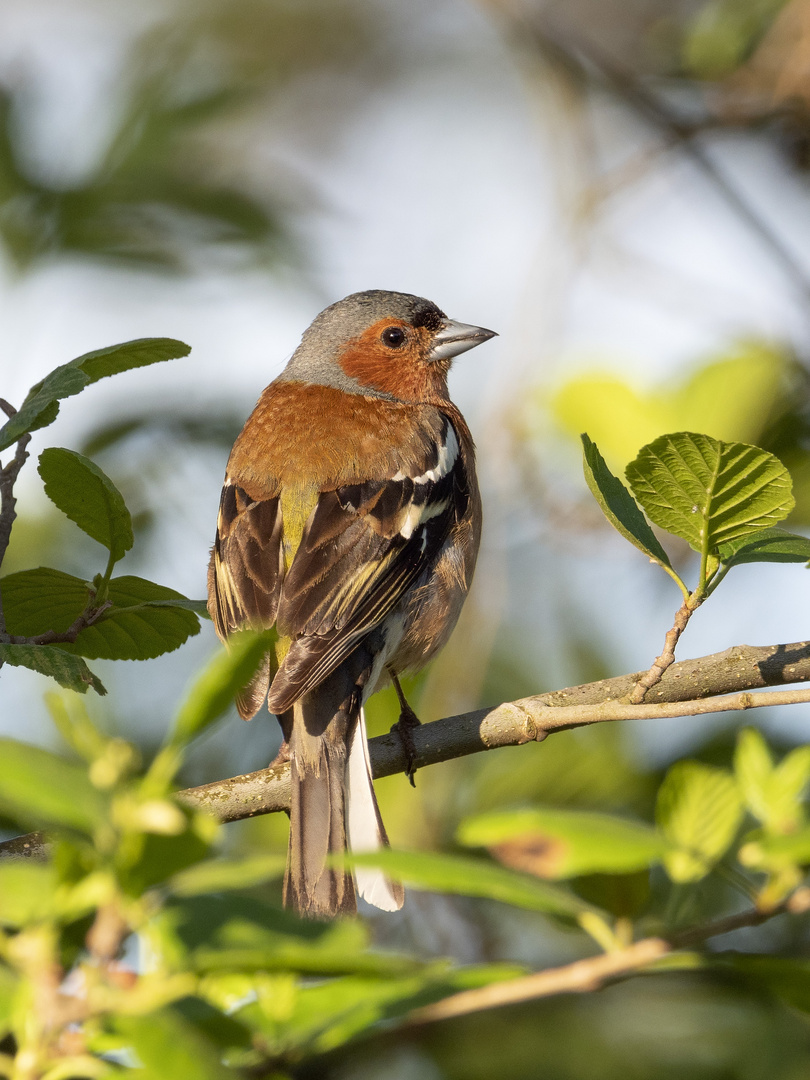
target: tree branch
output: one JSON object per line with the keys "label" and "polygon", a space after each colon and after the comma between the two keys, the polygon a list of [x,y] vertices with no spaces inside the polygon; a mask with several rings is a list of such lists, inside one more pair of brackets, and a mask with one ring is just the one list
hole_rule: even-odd
{"label": "tree branch", "polygon": [[[31,438],[31,434],[26,434],[17,441],[14,457],[0,471],[0,564],[1,566],[9,543],[12,528],[16,515],[16,499],[14,495],[14,486],[20,471],[28,457],[27,447]],[[0,408],[10,419],[18,411],[4,399],[0,398]],[[5,622],[2,606],[2,599],[0,595],[0,633],[5,633]]]}
{"label": "tree branch", "polygon": [[403,1027],[415,1027],[488,1009],[566,993],[582,993],[597,990],[610,981],[646,968],[675,951],[702,943],[711,938],[745,927],[755,927],[782,913],[802,914],[810,910],[810,888],[800,888],[785,901],[767,911],[753,908],[713,922],[668,935],[643,939],[627,947],[556,968],[548,969],[522,977],[455,994],[436,1003],[416,1010],[405,1019]]}
{"label": "tree branch", "polygon": [[[418,768],[499,747],[541,741],[554,732],[601,722],[704,714],[810,701],[810,688],[752,694],[747,691],[810,681],[810,641],[770,646],[736,646],[716,654],[672,664],[648,692],[645,704],[629,704],[626,700],[644,673],[638,672],[547,693],[427,723],[412,731]],[[290,809],[289,764],[285,763],[179,792],[177,797],[189,805],[206,809],[224,823]],[[390,733],[369,740],[373,775],[378,778],[406,771],[407,760],[398,736]],[[35,858],[44,856],[42,841],[25,837],[0,843],[0,856],[19,856],[19,844],[29,843],[24,853]]]}

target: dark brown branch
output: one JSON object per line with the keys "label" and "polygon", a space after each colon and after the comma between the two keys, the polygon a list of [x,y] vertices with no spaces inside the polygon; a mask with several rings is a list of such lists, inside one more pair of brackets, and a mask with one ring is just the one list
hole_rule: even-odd
{"label": "dark brown branch", "polygon": [[[746,691],[810,681],[810,641],[772,646],[736,646],[719,653],[671,665],[647,695],[649,702],[639,705],[624,704],[643,673],[638,672],[540,695],[423,724],[413,732],[418,768],[499,747],[544,740],[551,733],[593,723],[632,718],[690,715],[711,710],[752,708],[762,704],[791,703],[801,698],[810,698],[810,690],[756,696]],[[177,796],[189,805],[204,808],[224,822],[289,810],[289,765],[286,763],[182,791]],[[390,732],[369,741],[373,772],[376,778],[406,771],[407,763],[400,739]],[[29,842],[28,855],[42,857],[42,844],[29,836],[0,844],[0,856],[21,854],[9,846]]]}

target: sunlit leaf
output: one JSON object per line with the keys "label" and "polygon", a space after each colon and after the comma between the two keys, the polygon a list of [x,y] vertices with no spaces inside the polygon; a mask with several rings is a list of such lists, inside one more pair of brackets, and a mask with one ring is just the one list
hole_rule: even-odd
{"label": "sunlit leaf", "polygon": [[617,531],[652,560],[667,567],[671,566],[669,558],[624,484],[609,470],[597,447],[584,433],[581,437],[584,453],[584,471],[587,484],[604,514]]}
{"label": "sunlit leaf", "polygon": [[134,543],[131,517],[121,494],[105,473],[87,458],[73,451],[60,448],[47,448],[39,457],[38,471],[44,483],[45,492],[52,502],[87,534],[107,548],[115,561],[119,561]]}
{"label": "sunlit leaf", "polygon": [[627,469],[627,477],[635,496],[653,523],[686,540],[695,550],[714,552],[722,544],[757,533],[786,517],[794,505],[789,473],[776,457],[756,447],[740,443],[724,443],[701,434],[681,432],[663,436],[643,448]]}
{"label": "sunlit leaf", "polygon": [[742,805],[734,780],[726,771],[692,761],[682,761],[672,766],[659,789],[656,810],[657,822],[670,847],[664,854],[664,866],[673,882],[700,881],[726,852],[734,839],[742,818]]}
{"label": "sunlit leaf", "polygon": [[799,747],[786,756],[779,766],[775,766],[769,749],[761,733],[754,729],[745,729],[739,736],[734,759],[735,773],[741,794],[748,809],[765,827],[767,831],[776,833],[791,832],[798,828],[804,817],[801,796],[810,779],[810,746]]}
{"label": "sunlit leaf", "polygon": [[500,861],[513,868],[546,878],[565,878],[600,872],[622,874],[642,869],[661,859],[666,846],[660,834],[644,824],[609,815],[582,811],[545,808],[532,808],[518,811],[498,811],[468,819],[459,827],[458,838],[465,845],[487,847]]}
{"label": "sunlit leaf", "polygon": [[55,645],[21,645],[0,643],[0,662],[13,666],[24,667],[52,678],[62,687],[84,694],[90,687],[100,695],[104,695],[107,691],[101,682],[81,658]]}
{"label": "sunlit leaf", "polygon": [[572,918],[592,908],[566,889],[538,880],[532,876],[508,870],[482,859],[475,859],[431,852],[411,852],[381,849],[373,853],[349,855],[347,862],[351,865],[378,866],[393,877],[400,878],[411,886],[454,894],[479,897],[500,901],[521,908]]}
{"label": "sunlit leaf", "polygon": [[0,739],[0,808],[17,822],[38,826],[65,825],[90,833],[108,817],[108,804],[103,794],[92,786],[84,769],[46,750],[9,739]]}
{"label": "sunlit leaf", "polygon": [[0,451],[18,440],[22,435],[52,422],[57,417],[60,400],[79,393],[87,386],[102,378],[134,368],[185,356],[190,352],[190,347],[179,341],[166,338],[140,339],[88,353],[55,369],[31,389],[19,411],[0,428]]}

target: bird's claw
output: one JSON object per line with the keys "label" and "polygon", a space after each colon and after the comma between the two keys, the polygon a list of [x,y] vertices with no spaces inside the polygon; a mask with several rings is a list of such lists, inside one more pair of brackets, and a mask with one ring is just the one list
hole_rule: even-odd
{"label": "bird's claw", "polygon": [[399,719],[391,728],[391,732],[397,734],[401,742],[406,759],[406,767],[405,772],[411,785],[415,789],[415,780],[417,752],[413,737],[413,730],[421,725],[421,721],[407,702],[403,702]]}

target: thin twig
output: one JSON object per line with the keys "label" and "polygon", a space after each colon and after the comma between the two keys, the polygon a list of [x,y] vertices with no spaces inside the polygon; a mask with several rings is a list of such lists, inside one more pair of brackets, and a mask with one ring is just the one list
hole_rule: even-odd
{"label": "thin twig", "polygon": [[38,645],[44,645],[60,643],[74,643],[82,631],[93,625],[112,605],[111,601],[106,601],[98,607],[92,606],[92,596],[88,605],[65,631],[59,632],[49,630],[39,635],[28,637],[16,635],[1,635],[0,639],[9,644]]}
{"label": "thin twig", "polygon": [[670,935],[643,939],[625,948],[511,980],[461,992],[413,1012],[405,1020],[404,1027],[414,1027],[489,1009],[561,994],[591,992],[600,988],[610,981],[648,967],[674,951],[702,943],[711,938],[745,927],[755,927],[776,916],[789,911],[799,914],[808,910],[809,889],[801,889],[786,901],[766,911],[755,908],[703,925]]}
{"label": "thin twig", "polygon": [[663,674],[675,661],[675,651],[678,641],[695,609],[689,605],[689,601],[684,601],[676,614],[673,626],[666,635],[663,651],[647,672],[638,682],[628,700],[632,704],[637,704],[643,702],[646,692],[659,682]]}

